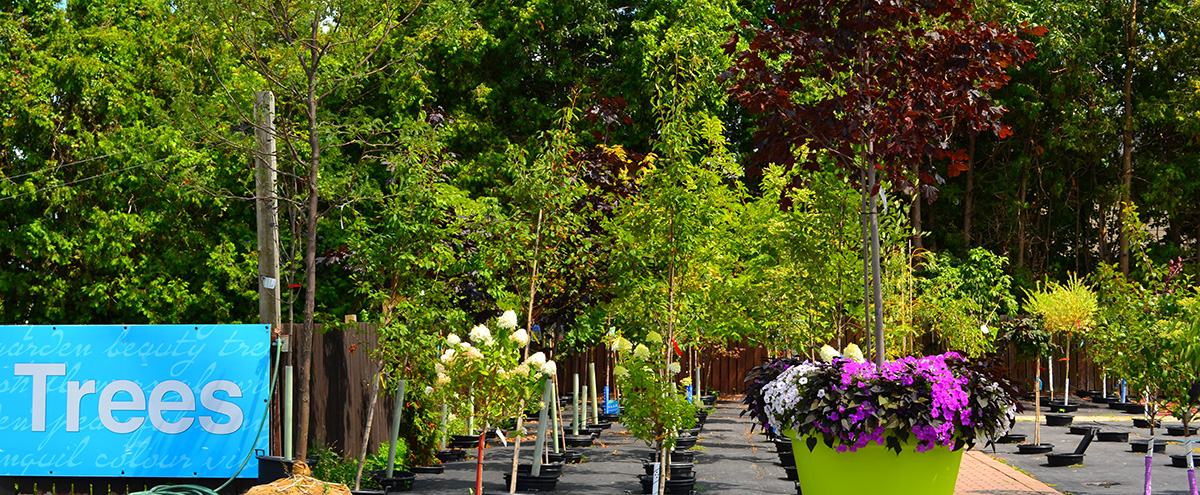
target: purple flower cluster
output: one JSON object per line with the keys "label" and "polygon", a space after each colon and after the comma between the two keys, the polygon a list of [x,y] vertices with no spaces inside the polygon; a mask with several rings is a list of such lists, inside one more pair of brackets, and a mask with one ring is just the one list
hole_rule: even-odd
{"label": "purple flower cluster", "polygon": [[[836,359],[829,363],[804,363],[790,368],[764,387],[762,396],[768,424],[777,430],[793,429],[801,436],[818,436],[841,451],[853,451],[872,443],[887,444],[890,449],[915,437],[917,452],[940,446],[952,447],[960,443],[972,443],[979,436],[995,437],[1010,428],[1015,412],[1012,399],[993,380],[967,367],[962,357],[954,352],[941,355],[904,358],[877,366],[873,363]],[[972,403],[972,396],[984,399],[981,404]],[[887,442],[893,437],[899,442]]]}

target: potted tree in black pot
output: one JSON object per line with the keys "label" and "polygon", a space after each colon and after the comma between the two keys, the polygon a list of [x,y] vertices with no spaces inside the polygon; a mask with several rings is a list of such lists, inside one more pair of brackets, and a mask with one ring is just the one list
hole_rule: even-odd
{"label": "potted tree in black pot", "polygon": [[[695,424],[695,408],[677,382],[677,377],[682,371],[678,362],[672,362],[668,347],[660,334],[651,330],[642,342],[635,345],[621,335],[615,336],[615,344],[620,356],[614,372],[625,401],[622,412],[624,423],[632,435],[655,450],[660,461],[660,476],[668,493],[689,493],[696,478],[692,463],[676,463],[670,454],[680,442],[694,441],[695,437],[679,435],[679,430],[690,428]],[[653,488],[653,463],[647,463],[649,474],[640,476],[643,488]]]}
{"label": "potted tree in black pot", "polygon": [[557,368],[552,361],[547,361],[543,353],[539,352],[522,359],[522,350],[527,342],[528,333],[515,327],[515,315],[507,313],[498,320],[495,333],[485,325],[477,325],[468,332],[469,342],[454,335],[447,336],[445,349],[440,359],[441,369],[445,372],[438,374],[438,383],[447,394],[455,394],[472,404],[471,412],[477,425],[483,425],[476,439],[476,493],[483,493],[482,479],[484,443],[491,426],[522,412],[521,403],[533,397],[535,392],[541,395],[544,376],[553,376]]}
{"label": "potted tree in black pot", "polygon": [[1045,326],[1042,318],[1035,314],[1026,314],[1013,317],[999,317],[999,341],[1011,343],[1018,357],[1033,358],[1036,369],[1033,389],[1035,418],[1033,443],[1026,443],[1023,435],[1019,438],[1008,435],[998,440],[999,443],[1019,443],[1018,448],[1020,453],[1042,453],[1051,451],[1054,445],[1041,442],[1040,428],[1041,424],[1040,392],[1041,378],[1041,356],[1050,354],[1054,348],[1051,334]]}
{"label": "potted tree in black pot", "polygon": [[1062,400],[1048,404],[1050,411],[1058,413],[1073,413],[1079,405],[1070,403],[1070,358],[1072,337],[1081,337],[1091,332],[1095,325],[1094,317],[1098,309],[1097,295],[1080,279],[1072,275],[1066,283],[1062,284],[1052,281],[1032,292],[1026,292],[1027,298],[1025,306],[1031,313],[1041,316],[1046,329],[1053,333],[1064,335],[1065,342],[1064,349],[1066,367]]}

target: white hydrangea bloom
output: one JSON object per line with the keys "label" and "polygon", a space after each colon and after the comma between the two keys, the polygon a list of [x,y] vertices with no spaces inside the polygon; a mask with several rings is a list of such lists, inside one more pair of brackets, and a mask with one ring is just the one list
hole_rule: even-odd
{"label": "white hydrangea bloom", "polygon": [[856,362],[861,363],[865,361],[865,358],[860,348],[855,343],[850,343],[844,348],[843,352],[843,356]]}
{"label": "white hydrangea bloom", "polygon": [[526,363],[522,363],[515,366],[513,370],[512,369],[513,374],[520,376],[528,376],[530,369]]}
{"label": "white hydrangea bloom", "polygon": [[439,374],[437,377],[436,383],[443,386],[449,384],[450,380],[449,376],[445,374]]}
{"label": "white hydrangea bloom", "polygon": [[820,353],[821,359],[825,362],[832,362],[836,358],[842,355],[835,349],[829,345],[825,345],[820,349]]}
{"label": "white hydrangea bloom", "polygon": [[470,360],[482,360],[484,356],[478,348],[472,347],[466,351],[466,354]]}
{"label": "white hydrangea bloom", "polygon": [[442,374],[445,373],[445,368],[442,364],[441,362],[436,362],[434,365],[435,372],[438,374]]}
{"label": "white hydrangea bloom", "polygon": [[543,375],[552,376],[556,375],[557,371],[557,364],[553,361],[548,361],[541,366],[541,372]]}
{"label": "white hydrangea bloom", "polygon": [[622,353],[627,353],[633,350],[633,344],[627,339],[623,337],[619,337],[617,341],[617,346],[616,350]]}
{"label": "white hydrangea bloom", "polygon": [[443,363],[450,364],[453,362],[455,355],[455,349],[446,349],[441,356],[441,360]]}
{"label": "white hydrangea bloom", "polygon": [[650,352],[648,348],[643,344],[638,344],[633,352],[633,356],[637,359],[644,360],[649,358]]}
{"label": "white hydrangea bloom", "polygon": [[425,395],[432,395],[434,392],[434,388],[431,386],[425,386],[424,391]]}
{"label": "white hydrangea bloom", "polygon": [[537,352],[527,357],[526,364],[532,369],[540,369],[547,361],[545,354],[541,352]]}
{"label": "white hydrangea bloom", "polygon": [[647,341],[656,344],[662,344],[663,340],[662,336],[658,333],[652,330],[647,336]]}
{"label": "white hydrangea bloom", "polygon": [[613,372],[615,376],[623,378],[629,376],[628,370],[624,366],[618,365],[614,367]]}
{"label": "white hydrangea bloom", "polygon": [[681,370],[681,365],[677,362],[673,362],[668,365],[668,372],[672,374],[678,374]]}
{"label": "white hydrangea bloom", "polygon": [[447,341],[450,345],[455,346],[461,343],[461,341],[460,337],[455,334],[452,334],[447,337]]}
{"label": "white hydrangea bloom", "polygon": [[692,379],[689,377],[684,377],[680,382],[681,386],[687,387],[692,385]]}
{"label": "white hydrangea bloom", "polygon": [[498,327],[507,330],[514,330],[517,326],[517,315],[512,309],[504,312],[497,322]]}
{"label": "white hydrangea bloom", "polygon": [[528,334],[525,329],[518,329],[510,335],[509,339],[516,343],[520,347],[526,346],[529,342],[530,338]]}
{"label": "white hydrangea bloom", "polygon": [[470,339],[477,345],[490,345],[494,343],[490,330],[484,325],[478,325],[470,330],[469,335]]}

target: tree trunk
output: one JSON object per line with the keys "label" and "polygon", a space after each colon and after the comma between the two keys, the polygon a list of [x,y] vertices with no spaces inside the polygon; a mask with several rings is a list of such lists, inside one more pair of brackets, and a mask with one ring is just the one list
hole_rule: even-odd
{"label": "tree trunk", "polygon": [[[539,209],[538,218],[535,229],[535,240],[529,288],[529,298],[527,308],[527,321],[526,330],[530,335],[532,341],[532,328],[533,310],[536,293],[536,285],[538,273],[538,257],[540,246],[540,238],[544,215],[543,210]],[[510,495],[516,492],[516,488],[522,437],[520,432],[523,427],[525,412],[525,400],[521,399],[517,419],[517,433],[514,440],[514,449],[509,490]],[[523,358],[527,360],[529,353],[529,343],[527,342],[523,350]],[[538,370],[531,370],[532,373]]]}
{"label": "tree trunk", "polygon": [[359,491],[362,474],[365,466],[365,460],[369,446],[370,435],[372,430],[373,418],[381,386],[381,374],[384,363],[381,361],[377,363],[376,368],[371,385],[366,422],[364,428],[356,475],[354,483],[354,489]]}
{"label": "tree trunk", "polygon": [[[1123,93],[1124,107],[1124,122],[1121,181],[1122,185],[1121,196],[1122,207],[1132,201],[1131,185],[1132,181],[1133,112],[1132,107],[1132,78],[1133,74],[1137,11],[1137,0],[1131,0],[1126,38],[1126,52]],[[1119,262],[1121,271],[1124,275],[1129,275],[1129,239],[1123,219],[1119,218],[1122,227],[1119,233],[1119,241],[1120,245]]]}
{"label": "tree trunk", "polygon": [[[667,334],[664,343],[667,348],[666,357],[666,363],[667,369],[662,370],[664,374],[669,375],[669,368],[673,358],[672,347],[674,340],[676,276],[675,211],[670,218],[670,225],[669,244],[672,250],[669,257]],[[669,477],[669,453],[664,445],[661,458],[662,466],[658,492],[662,494],[666,493],[666,482]]]}
{"label": "tree trunk", "polygon": [[910,217],[913,233],[911,239],[912,252],[915,253],[923,248],[922,239],[922,205],[921,182],[919,174],[919,164],[914,163],[912,169],[915,179],[910,211]]}
{"label": "tree trunk", "polygon": [[1035,360],[1035,373],[1036,379],[1034,392],[1035,394],[1035,405],[1034,409],[1035,413],[1034,432],[1034,445],[1041,445],[1040,428],[1040,417],[1041,413],[1040,404],[1041,387],[1040,352]]}
{"label": "tree trunk", "polygon": [[1108,205],[1102,194],[1098,202],[1099,215],[1097,220],[1098,230],[1097,238],[1099,239],[1098,250],[1099,261],[1105,263],[1111,263],[1111,253],[1109,244],[1107,239],[1108,233],[1108,225],[1107,221]]}
{"label": "tree trunk", "polygon": [[297,428],[296,459],[306,459],[310,418],[312,345],[314,325],[316,278],[315,256],[317,249],[317,222],[319,215],[319,191],[320,145],[316,112],[318,103],[315,92],[316,80],[316,68],[319,58],[315,45],[311,50],[312,63],[308,69],[308,93],[306,103],[308,125],[310,156],[307,180],[308,200],[306,224],[305,269],[305,279],[304,323],[298,340],[299,346],[299,384],[298,388],[300,404]]}
{"label": "tree trunk", "polygon": [[975,164],[974,159],[975,153],[976,135],[969,135],[968,150],[968,164],[966,172],[966,188],[964,198],[964,210],[963,233],[964,245],[968,251],[972,246],[972,219],[974,204],[974,176]]}
{"label": "tree trunk", "polygon": [[863,286],[864,322],[862,328],[866,346],[866,355],[871,355],[872,349],[869,333],[872,327],[871,310],[871,287],[870,262],[871,258],[870,241],[870,223],[869,219],[870,203],[869,199],[871,186],[867,169],[869,165],[864,157],[864,164],[862,180],[862,213],[860,217],[862,225]]}
{"label": "tree trunk", "polygon": [[1016,263],[1015,266],[1020,267],[1025,267],[1026,235],[1026,219],[1025,208],[1027,195],[1028,171],[1028,165],[1023,165],[1021,173],[1021,182],[1018,193],[1018,200],[1017,225],[1018,231]]}
{"label": "tree trunk", "polygon": [[[883,327],[883,307],[881,287],[880,246],[878,219],[877,194],[870,194],[871,262],[873,279],[874,305],[874,320],[875,360],[877,365],[883,366],[885,354]],[[872,192],[876,183],[876,172],[872,159],[868,168]],[[873,145],[868,144],[868,157],[873,157]]]}

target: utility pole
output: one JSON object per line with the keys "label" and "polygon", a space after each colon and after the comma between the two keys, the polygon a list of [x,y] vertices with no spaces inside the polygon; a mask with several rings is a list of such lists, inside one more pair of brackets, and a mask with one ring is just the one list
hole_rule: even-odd
{"label": "utility pole", "polygon": [[279,249],[278,204],[276,196],[276,152],[274,119],[275,111],[275,101],[272,91],[255,92],[254,114],[258,124],[255,132],[259,147],[255,161],[257,234],[258,238],[259,292],[260,323],[270,324],[273,331],[278,330],[281,324],[279,265]]}
{"label": "utility pole", "polygon": [[[281,300],[280,296],[278,203],[276,195],[276,151],[274,117],[275,113],[275,103],[273,93],[269,91],[255,92],[254,113],[256,122],[255,133],[258,144],[258,151],[255,156],[255,170],[256,192],[255,197],[258,252],[258,284],[260,323],[270,325],[272,339],[281,328]],[[285,458],[291,458],[291,433],[289,425],[274,424],[271,430],[271,437],[284,439],[280,447]],[[285,410],[276,412],[276,417],[284,417],[286,423],[290,423],[290,400],[285,400],[282,406]],[[290,398],[290,380],[287,380],[283,394],[284,398]],[[292,369],[288,365],[287,374],[290,379]],[[286,345],[282,338],[278,345]],[[280,351],[288,351],[286,347]]]}

